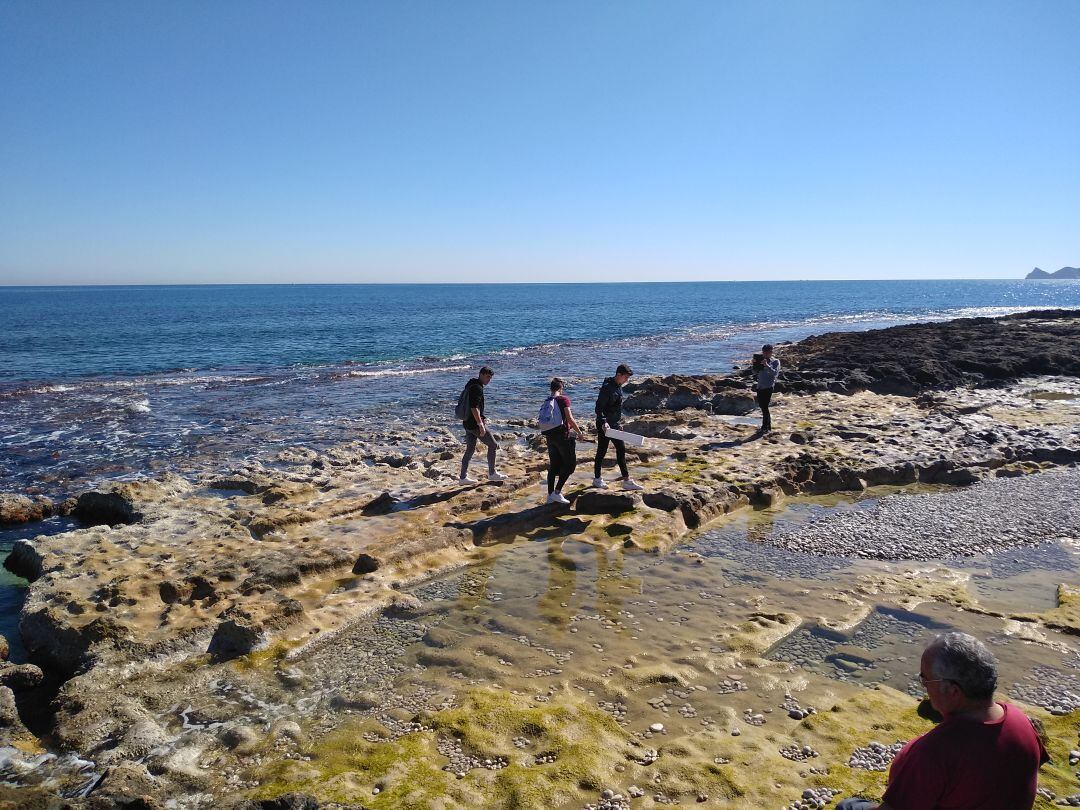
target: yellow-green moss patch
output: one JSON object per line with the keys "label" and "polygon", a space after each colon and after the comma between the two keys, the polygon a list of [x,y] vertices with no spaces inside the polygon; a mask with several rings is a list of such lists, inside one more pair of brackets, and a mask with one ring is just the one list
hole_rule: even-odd
{"label": "yellow-green moss patch", "polygon": [[1063,584],[1059,584],[1057,594],[1058,606],[1038,616],[1047,626],[1075,634],[1080,634],[1080,590],[1072,589]]}
{"label": "yellow-green moss patch", "polygon": [[280,640],[264,649],[256,651],[235,659],[232,664],[239,672],[250,672],[258,669],[270,663],[279,661],[284,659],[292,645],[286,641]]}

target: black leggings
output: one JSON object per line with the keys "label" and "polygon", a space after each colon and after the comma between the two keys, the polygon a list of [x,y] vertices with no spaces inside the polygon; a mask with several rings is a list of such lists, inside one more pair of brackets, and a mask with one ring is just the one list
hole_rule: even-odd
{"label": "black leggings", "polygon": [[[630,478],[626,462],[625,449],[625,443],[621,440],[609,439],[603,431],[602,425],[598,423],[597,428],[597,451],[594,466],[594,478],[600,478],[602,466],[609,444],[614,444],[617,463],[623,478]],[[614,429],[618,429],[618,425],[608,425]]]}
{"label": "black leggings", "polygon": [[549,459],[549,466],[547,480],[549,495],[556,490],[561,491],[566,482],[575,469],[577,464],[576,449],[576,441],[569,437],[558,435],[564,430],[560,427],[544,434],[547,440]]}
{"label": "black leggings", "polygon": [[757,401],[762,412],[762,430],[771,430],[771,419],[770,406],[773,389],[759,389],[756,394]]}

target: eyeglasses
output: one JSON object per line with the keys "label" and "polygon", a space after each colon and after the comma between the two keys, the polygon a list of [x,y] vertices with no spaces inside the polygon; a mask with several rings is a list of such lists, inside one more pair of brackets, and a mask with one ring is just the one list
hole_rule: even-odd
{"label": "eyeglasses", "polygon": [[930,683],[946,681],[949,682],[956,683],[954,680],[946,678],[926,678],[922,673],[918,673],[918,678],[924,686],[928,685]]}

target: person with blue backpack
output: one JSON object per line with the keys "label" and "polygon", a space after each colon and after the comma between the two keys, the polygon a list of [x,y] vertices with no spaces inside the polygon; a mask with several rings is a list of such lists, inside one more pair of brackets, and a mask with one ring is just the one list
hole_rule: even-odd
{"label": "person with blue backpack", "polygon": [[562,494],[562,489],[576,467],[577,462],[575,434],[580,431],[572,413],[570,401],[564,393],[564,382],[556,376],[550,380],[550,395],[541,406],[538,419],[540,430],[547,442],[549,458],[549,465],[547,477],[548,504],[568,504],[569,500]]}
{"label": "person with blue backpack", "polygon": [[455,416],[462,421],[466,436],[466,447],[461,463],[459,483],[463,484],[476,483],[476,480],[468,476],[468,466],[476,449],[477,441],[482,441],[487,447],[488,479],[494,481],[502,481],[506,479],[505,475],[497,471],[495,466],[496,454],[499,446],[486,425],[484,410],[485,406],[484,389],[490,382],[494,373],[490,367],[484,365],[480,370],[477,377],[468,381],[459,398],[455,411]]}

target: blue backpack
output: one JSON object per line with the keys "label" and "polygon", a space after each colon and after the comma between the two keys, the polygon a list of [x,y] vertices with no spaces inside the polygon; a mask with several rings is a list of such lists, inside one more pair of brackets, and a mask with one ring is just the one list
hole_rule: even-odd
{"label": "blue backpack", "polygon": [[544,401],[540,408],[538,416],[539,430],[544,432],[563,425],[563,418],[562,411],[554,396],[551,396]]}

